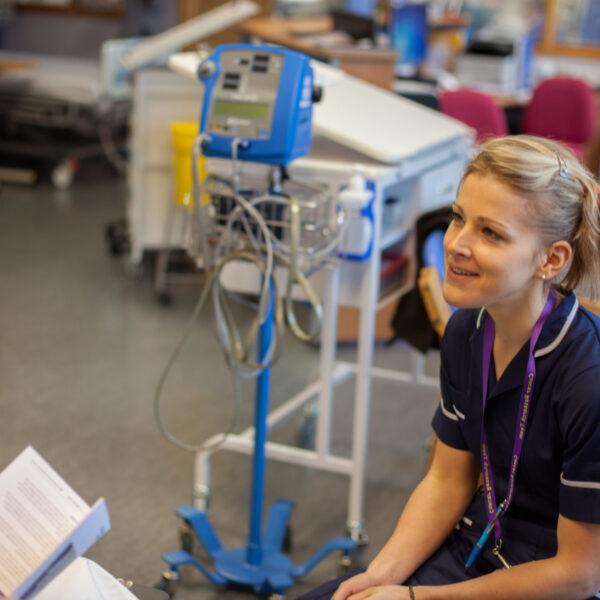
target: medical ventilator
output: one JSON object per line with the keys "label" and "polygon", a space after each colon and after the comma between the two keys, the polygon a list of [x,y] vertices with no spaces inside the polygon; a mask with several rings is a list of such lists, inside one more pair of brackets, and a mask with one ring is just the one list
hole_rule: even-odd
{"label": "medical ventilator", "polygon": [[[192,316],[193,322],[212,292],[218,334],[230,365],[238,398],[240,377],[257,379],[251,502],[248,543],[243,548],[224,550],[203,509],[184,505],[176,511],[191,532],[195,533],[214,562],[214,571],[209,571],[185,549],[163,555],[171,570],[168,579],[176,578],[180,565],[193,564],[215,584],[234,583],[249,586],[259,594],[281,593],[335,549],[347,554],[357,546],[355,541],[347,537],[332,538],[304,563],[296,566],[281,551],[293,502],[279,499],[270,509],[264,530],[262,526],[270,369],[279,355],[284,313],[293,332],[303,340],[312,340],[320,333],[321,304],[308,282],[308,275],[336,258],[339,243],[345,231],[345,210],[326,187],[290,180],[284,167],[309,151],[311,144],[312,103],[319,98],[308,57],[278,48],[239,44],[220,46],[199,65],[197,73],[205,88],[199,128],[192,150],[193,201],[190,206],[189,250],[205,268],[207,282]],[[231,261],[252,264],[261,274],[256,318],[244,339],[236,327],[229,300],[239,298],[221,285],[221,273]],[[160,429],[169,440],[192,451],[211,450],[227,439],[228,434],[198,447],[180,441],[167,430],[161,418],[160,394],[166,377],[191,328],[187,329],[160,379],[155,398],[155,412]],[[298,284],[316,314],[315,325],[307,332],[296,319],[291,288]],[[209,172],[202,181],[197,168],[199,155],[225,160],[229,176],[223,176],[223,170]],[[282,301],[274,271],[276,266],[288,274]],[[258,359],[250,357],[258,346]]]}

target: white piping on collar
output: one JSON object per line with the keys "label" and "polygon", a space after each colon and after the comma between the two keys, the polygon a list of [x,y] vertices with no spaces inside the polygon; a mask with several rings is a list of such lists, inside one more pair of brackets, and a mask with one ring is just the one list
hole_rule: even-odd
{"label": "white piping on collar", "polygon": [[[535,358],[548,354],[554,350],[562,341],[569,329],[576,315],[579,305],[577,298],[575,297],[573,306],[563,325],[562,329],[554,340],[547,346],[536,351],[534,355]],[[482,307],[478,316],[476,325],[479,329],[482,318],[485,311],[485,307]]]}
{"label": "white piping on collar", "polygon": [[571,311],[565,321],[561,330],[552,343],[545,347],[537,350],[534,354],[535,358],[548,354],[554,350],[561,342],[565,336],[573,321],[577,312],[579,305],[577,298],[575,297],[573,306]]}
{"label": "white piping on collar", "polygon": [[477,321],[476,323],[476,327],[479,328],[481,323],[482,317],[485,311],[485,307],[482,307],[478,315]]}

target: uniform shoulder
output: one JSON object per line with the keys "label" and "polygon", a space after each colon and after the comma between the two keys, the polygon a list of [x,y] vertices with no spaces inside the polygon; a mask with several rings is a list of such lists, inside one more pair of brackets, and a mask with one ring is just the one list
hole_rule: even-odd
{"label": "uniform shoulder", "polygon": [[579,347],[586,349],[588,358],[590,365],[600,369],[600,316],[583,307],[580,306],[577,313],[573,329],[573,340]]}
{"label": "uniform shoulder", "polygon": [[446,327],[443,338],[442,343],[447,342],[451,339],[455,343],[469,338],[478,327],[482,316],[483,309],[461,309],[454,312],[451,316]]}
{"label": "uniform shoulder", "polygon": [[[561,361],[563,367],[556,366],[557,370],[565,369],[565,380],[572,381],[581,377],[594,379],[600,375],[600,317],[583,307],[574,305],[572,310],[574,318],[569,318],[562,324],[562,328],[548,346],[546,351],[541,351],[541,355],[548,354],[553,356],[553,362]],[[558,352],[553,352],[555,347]]]}
{"label": "uniform shoulder", "polygon": [[565,336],[571,343],[581,344],[582,343],[597,348],[595,354],[596,361],[600,352],[600,317],[586,308],[577,303],[572,307],[573,316],[572,323],[568,323],[571,319],[566,319],[565,327],[568,331]]}
{"label": "uniform shoulder", "polygon": [[582,326],[593,334],[596,338],[600,339],[600,316],[597,314],[582,306],[580,306],[578,312],[579,319]]}

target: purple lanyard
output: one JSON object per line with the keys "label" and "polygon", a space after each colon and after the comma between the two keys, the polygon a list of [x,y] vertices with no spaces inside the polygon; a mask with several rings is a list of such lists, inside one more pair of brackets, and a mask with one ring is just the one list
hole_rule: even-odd
{"label": "purple lanyard", "polygon": [[555,303],[555,297],[551,290],[544,307],[532,330],[529,347],[529,356],[520,401],[508,485],[507,496],[500,514],[496,515],[497,509],[489,450],[485,433],[484,420],[488,389],[488,380],[495,330],[495,324],[489,313],[486,318],[483,343],[483,364],[482,368],[483,384],[482,393],[483,401],[481,435],[481,457],[486,509],[489,523],[495,518],[495,538],[499,542],[501,538],[501,531],[500,518],[506,511],[512,500],[517,469],[524,441],[524,437],[529,414],[532,394],[536,373],[534,350],[544,324],[554,307]]}

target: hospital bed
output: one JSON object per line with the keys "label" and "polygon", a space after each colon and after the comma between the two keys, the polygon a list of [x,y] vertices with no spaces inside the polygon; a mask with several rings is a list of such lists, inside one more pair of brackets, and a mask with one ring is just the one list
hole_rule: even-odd
{"label": "hospital bed", "polygon": [[[0,165],[2,157],[40,159],[52,162],[51,180],[57,188],[67,188],[71,184],[79,160],[102,155],[119,171],[125,171],[125,162],[119,151],[119,144],[125,141],[130,108],[131,87],[130,82],[135,71],[148,67],[165,66],[168,55],[174,51],[196,42],[258,13],[260,6],[251,0],[233,0],[149,38],[129,38],[104,41],[98,61],[73,57],[34,55],[0,51]],[[18,66],[13,69],[2,69],[3,64]]]}
{"label": "hospital bed", "polygon": [[73,57],[16,53],[0,51],[0,163],[15,166],[29,165],[32,161],[37,167],[49,164],[52,183],[62,190],[70,186],[81,160],[96,157],[104,157],[119,171],[124,170],[124,161],[119,147],[126,138],[126,128],[130,112],[129,98],[112,98],[103,92],[100,65],[96,60]]}

